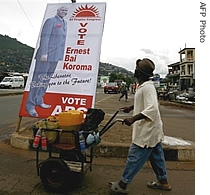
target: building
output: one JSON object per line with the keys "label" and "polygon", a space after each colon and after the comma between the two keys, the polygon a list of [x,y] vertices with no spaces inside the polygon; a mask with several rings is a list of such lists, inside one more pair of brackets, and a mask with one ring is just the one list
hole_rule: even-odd
{"label": "building", "polygon": [[178,62],[168,65],[168,73],[167,77],[170,78],[171,82],[169,83],[169,87],[174,89],[178,89],[179,88],[180,80],[180,62]]}
{"label": "building", "polygon": [[195,86],[195,48],[184,48],[178,52],[180,56],[180,61],[175,63],[171,64],[168,65],[168,74],[167,76],[170,80],[169,86],[175,88],[176,88],[182,91],[192,87],[194,88]]}
{"label": "building", "polygon": [[183,90],[188,89],[190,87],[194,87],[195,85],[195,48],[186,48],[179,51],[180,57],[180,89]]}

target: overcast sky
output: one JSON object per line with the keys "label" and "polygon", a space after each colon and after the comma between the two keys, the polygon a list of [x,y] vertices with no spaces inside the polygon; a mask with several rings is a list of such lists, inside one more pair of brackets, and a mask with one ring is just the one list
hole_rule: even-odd
{"label": "overcast sky", "polygon": [[[179,56],[178,52],[185,47],[195,47],[196,21],[199,11],[198,2],[194,1],[182,0],[171,1],[167,0],[131,0],[127,1],[109,0],[104,1],[100,0],[95,0],[91,1],[85,0],[77,1],[78,3],[89,2],[106,2],[107,4],[104,29],[103,35],[100,61],[123,67],[132,71],[135,69],[135,59],[147,57],[153,60],[156,64],[156,68],[155,72],[164,77],[167,73],[167,65],[179,61]],[[9,36],[15,38],[19,41],[32,47],[36,47],[36,45],[47,3],[71,3],[71,0],[0,0],[0,34]],[[198,14],[195,14],[197,9]]]}

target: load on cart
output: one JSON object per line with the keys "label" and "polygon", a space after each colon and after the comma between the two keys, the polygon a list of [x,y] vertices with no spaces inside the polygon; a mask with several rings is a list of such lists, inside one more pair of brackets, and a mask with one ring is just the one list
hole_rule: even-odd
{"label": "load on cart", "polygon": [[[50,191],[56,192],[67,191],[76,184],[77,180],[81,179],[88,170],[92,171],[93,153],[93,147],[101,142],[101,136],[117,122],[123,122],[122,118],[113,120],[119,111],[114,114],[101,130],[99,130],[99,126],[102,120],[104,120],[105,113],[100,109],[89,108],[84,118],[83,112],[76,110],[72,110],[65,112],[61,112],[57,117],[51,116],[46,119],[36,122],[33,126],[34,135],[33,146],[36,150],[36,164],[37,174],[40,178],[45,188]],[[48,150],[48,158],[45,160],[40,162],[39,155],[40,150]]]}

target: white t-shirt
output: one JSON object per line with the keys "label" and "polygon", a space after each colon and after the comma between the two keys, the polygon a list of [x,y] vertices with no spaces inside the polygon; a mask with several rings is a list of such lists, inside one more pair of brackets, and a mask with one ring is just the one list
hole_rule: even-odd
{"label": "white t-shirt", "polygon": [[163,130],[163,126],[159,110],[158,102],[157,97],[157,93],[155,89],[154,85],[152,81],[147,81],[142,84],[143,85],[138,86],[138,87],[135,93],[134,102],[134,106],[133,115],[137,115],[137,114],[141,113],[147,117],[146,119],[139,120],[137,121],[133,124],[132,141],[135,144],[143,148],[146,147],[152,147],[156,146],[156,144],[162,141],[164,137]]}

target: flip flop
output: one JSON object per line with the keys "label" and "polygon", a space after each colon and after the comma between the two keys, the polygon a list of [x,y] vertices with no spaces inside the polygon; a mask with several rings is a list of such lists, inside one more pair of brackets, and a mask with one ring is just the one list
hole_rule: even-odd
{"label": "flip flop", "polygon": [[109,182],[108,186],[111,191],[119,193],[126,194],[128,193],[128,190],[127,189],[123,189],[120,187],[118,183],[120,183],[118,181],[116,182]]}
{"label": "flip flop", "polygon": [[158,189],[162,190],[169,191],[171,190],[171,186],[169,185],[165,185],[161,184],[158,180],[157,182],[151,181],[152,182],[148,182],[147,185],[149,188],[154,189]]}

